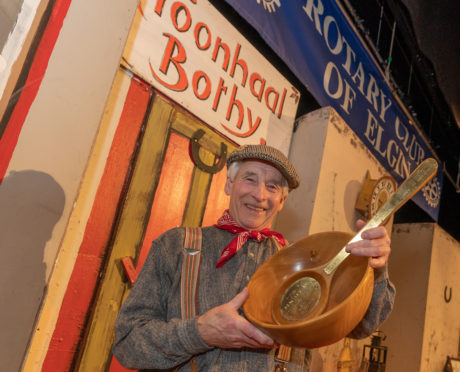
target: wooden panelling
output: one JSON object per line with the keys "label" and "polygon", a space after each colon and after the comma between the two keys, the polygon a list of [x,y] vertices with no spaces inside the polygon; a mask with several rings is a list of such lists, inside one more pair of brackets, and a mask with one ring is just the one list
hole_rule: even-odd
{"label": "wooden panelling", "polygon": [[113,328],[123,296],[127,286],[124,279],[120,261],[124,256],[135,256],[143,238],[146,224],[146,205],[150,205],[155,190],[155,186],[158,180],[159,170],[162,160],[163,149],[166,142],[170,116],[173,106],[160,98],[156,97],[146,128],[127,195],[119,222],[110,256],[100,289],[88,334],[79,365],[79,371],[105,371],[108,357],[113,339]]}
{"label": "wooden panelling", "polygon": [[142,267],[150,249],[153,240],[161,234],[172,227],[180,226],[182,221],[184,209],[187,201],[188,191],[190,187],[194,167],[190,159],[188,148],[189,148],[189,140],[178,134],[172,132],[169,142],[161,172],[161,176],[152,206],[149,220],[141,250],[137,261],[136,270],[138,274]]}
{"label": "wooden panelling", "polygon": [[214,175],[208,195],[207,202],[202,222],[202,226],[207,226],[212,225],[216,223],[218,218],[222,215],[223,211],[228,208],[229,204],[229,197],[224,192],[224,188],[226,180],[226,166],[220,172]]}

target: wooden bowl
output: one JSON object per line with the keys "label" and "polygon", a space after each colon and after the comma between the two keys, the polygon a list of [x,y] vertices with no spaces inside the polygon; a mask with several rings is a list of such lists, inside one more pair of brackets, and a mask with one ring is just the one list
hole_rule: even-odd
{"label": "wooden bowl", "polygon": [[248,284],[249,296],[243,307],[244,312],[249,321],[281,344],[304,348],[314,348],[328,345],[336,342],[348,335],[362,319],[369,305],[373,290],[373,269],[369,266],[367,257],[349,256],[337,269],[332,279],[329,296],[325,310],[320,314],[304,320],[278,323],[273,319],[272,312],[273,302],[287,282],[292,282],[292,276],[301,276],[301,271],[328,263],[353,237],[350,233],[338,232],[326,232],[311,235],[292,244],[269,258],[255,273]]}

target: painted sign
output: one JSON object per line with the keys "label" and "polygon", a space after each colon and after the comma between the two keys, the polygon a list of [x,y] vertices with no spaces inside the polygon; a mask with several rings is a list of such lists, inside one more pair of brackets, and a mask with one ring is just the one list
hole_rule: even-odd
{"label": "painted sign", "polygon": [[[335,0],[304,0],[300,1],[274,0],[250,0],[246,1],[226,0],[255,28],[272,48],[286,63],[322,106],[332,106],[341,116],[399,184],[427,157],[435,157],[426,142],[393,94],[382,72],[369,53],[359,36],[349,22]],[[442,165],[432,181],[414,196],[413,200],[436,221],[438,217],[442,182]]]}
{"label": "painted sign", "polygon": [[220,13],[206,1],[178,1],[148,0],[140,3],[123,57],[127,66],[162,92],[189,110],[205,122],[238,144],[257,143],[267,143],[288,154],[292,130],[300,94]]}

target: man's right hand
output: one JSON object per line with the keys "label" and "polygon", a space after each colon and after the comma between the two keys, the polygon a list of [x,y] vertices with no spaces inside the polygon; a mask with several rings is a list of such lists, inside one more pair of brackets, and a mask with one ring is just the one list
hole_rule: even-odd
{"label": "man's right hand", "polygon": [[250,292],[245,288],[229,302],[220,306],[213,308],[198,318],[198,331],[203,339],[209,346],[213,346],[225,349],[246,347],[257,348],[272,348],[277,346],[276,342],[254,326],[243,317],[238,314],[238,309],[244,304]]}

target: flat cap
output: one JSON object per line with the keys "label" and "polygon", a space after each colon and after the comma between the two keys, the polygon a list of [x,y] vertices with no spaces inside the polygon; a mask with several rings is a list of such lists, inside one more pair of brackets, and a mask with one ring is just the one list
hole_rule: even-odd
{"label": "flat cap", "polygon": [[227,160],[227,167],[233,162],[238,161],[251,160],[251,159],[264,161],[270,164],[280,171],[287,181],[289,188],[294,189],[298,187],[300,183],[300,179],[294,167],[288,159],[282,152],[275,148],[267,145],[257,144],[259,145],[244,145],[234,150],[229,156]]}

